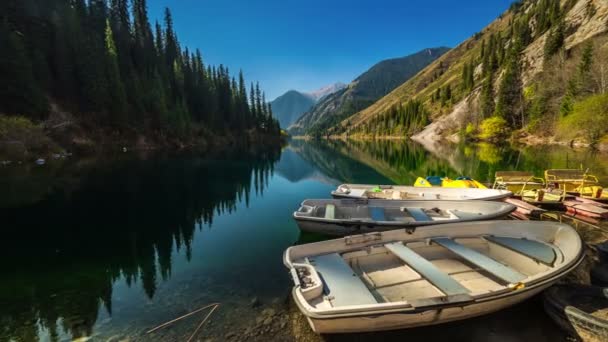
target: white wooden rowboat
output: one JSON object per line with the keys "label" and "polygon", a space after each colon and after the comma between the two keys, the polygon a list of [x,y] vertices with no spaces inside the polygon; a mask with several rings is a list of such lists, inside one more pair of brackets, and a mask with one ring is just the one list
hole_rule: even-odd
{"label": "white wooden rowboat", "polygon": [[486,221],[480,222],[450,224],[421,228],[414,231],[398,230],[360,235],[290,247],[284,254],[284,263],[289,269],[294,282],[293,297],[299,308],[307,318],[313,330],[318,333],[339,333],[388,330],[430,325],[465,319],[497,311],[525,300],[541,292],[579,265],[583,257],[583,247],[580,237],[572,227],[561,223],[537,221]]}
{"label": "white wooden rowboat", "polygon": [[364,198],[373,199],[404,200],[500,200],[513,196],[512,192],[508,190],[494,189],[464,188],[453,188],[431,187],[425,188],[409,186],[387,185],[346,184],[345,184],[343,184],[331,193],[334,198],[345,198],[360,199]]}

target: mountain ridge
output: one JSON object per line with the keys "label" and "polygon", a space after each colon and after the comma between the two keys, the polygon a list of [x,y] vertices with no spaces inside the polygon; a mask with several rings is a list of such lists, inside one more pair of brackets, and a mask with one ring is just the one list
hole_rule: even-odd
{"label": "mountain ridge", "polygon": [[316,90],[309,92],[303,92],[293,89],[289,90],[269,103],[273,111],[273,116],[279,121],[281,128],[286,128],[293,124],[297,120],[306,112],[310,110],[317,102],[346,86],[344,83],[338,82],[324,86]]}
{"label": "mountain ridge", "polygon": [[[606,90],[594,84],[601,78],[608,77],[602,70],[608,70],[608,2],[596,0],[564,0],[557,2],[545,0],[516,2],[505,12],[487,26],[429,65],[413,77],[373,104],[331,127],[335,135],[360,136],[392,136],[413,137],[417,140],[434,141],[447,138],[453,141],[465,139],[501,141],[513,132],[521,136],[544,136],[554,140],[579,139],[590,145],[599,140],[598,136],[608,135],[608,128],[602,126],[601,133],[592,133],[593,129],[581,128],[597,125],[591,122],[593,116],[584,115],[584,100],[592,95],[605,96]],[[412,115],[403,112],[404,105],[417,102],[423,108],[415,125],[400,124],[411,121]],[[486,134],[488,127],[483,123],[492,118],[502,126],[500,133]],[[583,65],[585,53],[589,53],[587,67]],[[566,119],[572,112],[576,125]]]}
{"label": "mountain ridge", "polygon": [[402,57],[383,60],[377,63],[357,77],[346,87],[326,97],[317,103],[311,110],[300,117],[289,129],[290,134],[295,135],[307,134],[312,135],[325,133],[326,129],[364,108],[372,104],[376,100],[392,90],[414,75],[431,62],[450,49],[446,47],[437,47],[424,49],[412,54]]}

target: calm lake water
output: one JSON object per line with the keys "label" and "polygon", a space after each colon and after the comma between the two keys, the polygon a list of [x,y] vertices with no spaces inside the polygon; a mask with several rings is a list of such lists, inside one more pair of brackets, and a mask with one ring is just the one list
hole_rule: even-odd
{"label": "calm lake water", "polygon": [[[294,142],[282,149],[265,149],[198,155],[147,155],[124,154],[95,159],[52,160],[41,166],[30,164],[0,166],[0,220],[2,228],[0,255],[0,341],[182,341],[187,339],[205,315],[199,314],[158,332],[145,334],[150,328],[211,303],[222,303],[197,337],[202,341],[247,340],[318,341],[430,339],[448,336],[455,341],[558,341],[567,338],[544,314],[539,298],[498,313],[466,321],[439,326],[383,333],[329,336],[320,337],[311,332],[289,299],[291,281],[282,263],[282,252],[290,245],[323,239],[319,236],[301,235],[290,215],[305,198],[327,198],[336,185],[342,183],[412,184],[418,175],[468,175],[483,181],[491,181],[496,170],[531,170],[540,175],[545,168],[589,168],[608,185],[608,157],[589,151],[577,151],[562,147],[521,148],[488,145],[466,146],[421,146],[401,141],[365,142]],[[601,231],[590,228],[583,233],[590,239],[606,239]]]}

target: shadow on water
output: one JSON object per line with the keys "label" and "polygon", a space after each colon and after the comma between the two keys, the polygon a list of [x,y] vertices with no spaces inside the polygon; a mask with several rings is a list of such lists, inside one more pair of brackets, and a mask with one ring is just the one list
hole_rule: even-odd
{"label": "shadow on water", "polygon": [[250,152],[236,152],[224,155],[219,159],[181,157],[138,159],[124,158],[69,165],[56,164],[43,168],[28,167],[0,169],[5,190],[0,215],[4,229],[0,251],[0,340],[36,341],[39,328],[48,330],[52,340],[58,340],[56,323],[61,321],[61,328],[75,338],[90,335],[101,305],[111,314],[113,283],[123,276],[128,285],[141,286],[149,298],[154,297],[159,276],[164,280],[171,276],[173,249],[184,250],[189,261],[192,254],[192,240],[196,229],[204,225],[212,225],[215,215],[230,214],[242,200],[248,204],[250,194],[263,192],[273,171],[273,165],[280,155],[280,150]]}
{"label": "shadow on water", "polygon": [[[285,300],[292,284],[281,261],[282,252],[290,245],[325,240],[325,236],[299,233],[291,215],[303,199],[329,197],[329,192],[339,183],[412,184],[417,177],[426,175],[469,176],[488,182],[498,170],[531,170],[540,176],[545,168],[589,167],[604,183],[608,183],[608,160],[591,151],[576,151],[564,147],[522,148],[487,145],[442,145],[424,146],[402,141],[294,141],[283,149],[224,152],[203,157],[190,155],[138,157],[123,155],[107,159],[52,161],[43,166],[15,165],[0,168],[0,220],[3,230],[0,252],[0,340],[30,341],[55,340],[92,336],[96,339],[179,340],[191,333],[198,322],[187,322],[153,336],[142,337],[146,329],[214,301],[222,301],[223,305],[206,328],[203,337],[217,340],[298,340],[315,341],[437,339],[447,336],[456,341],[483,340],[561,340],[564,336],[543,313],[539,298],[491,315],[440,326],[372,334],[352,334],[320,337],[311,332],[301,314]],[[600,229],[581,231],[586,239],[606,239]]]}

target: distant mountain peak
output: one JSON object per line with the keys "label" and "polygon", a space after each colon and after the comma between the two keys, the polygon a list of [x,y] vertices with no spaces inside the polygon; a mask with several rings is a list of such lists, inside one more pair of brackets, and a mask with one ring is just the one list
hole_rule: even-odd
{"label": "distant mountain peak", "polygon": [[337,82],[323,87],[317,90],[307,93],[309,95],[316,101],[318,101],[327,96],[347,87],[348,86],[344,83],[340,82]]}
{"label": "distant mountain peak", "polygon": [[[449,49],[444,47],[426,48],[407,56],[388,59],[379,62],[360,75],[348,85],[338,83],[339,88],[319,99],[313,107],[288,128],[293,135],[306,134],[320,134],[339,122],[364,109],[399,86],[435,60]],[[332,88],[328,86],[321,89]]]}

